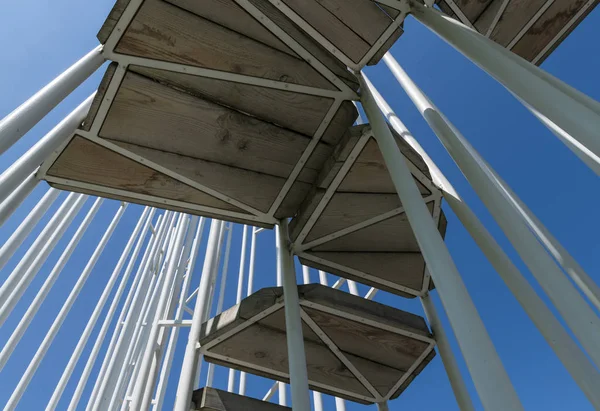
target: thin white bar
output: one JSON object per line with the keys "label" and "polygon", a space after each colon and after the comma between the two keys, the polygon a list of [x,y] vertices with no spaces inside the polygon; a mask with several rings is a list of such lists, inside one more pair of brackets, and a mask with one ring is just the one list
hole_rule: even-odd
{"label": "thin white bar", "polygon": [[27,177],[17,188],[17,189],[6,198],[0,205],[0,228],[7,220],[29,195],[38,184],[39,182],[36,177],[34,172]]}
{"label": "thin white bar", "polygon": [[278,390],[279,386],[279,382],[275,382],[268,391],[263,398],[262,401],[268,402]]}
{"label": "thin white bar", "polygon": [[[95,265],[116,227],[127,206],[124,202],[121,205],[101,239],[81,274],[51,326],[43,341],[38,348],[34,356],[6,405],[4,409],[11,410],[16,408],[24,392],[27,388],[38,367],[61,327],[79,294],[85,284]],[[51,405],[48,409],[54,409]]]}
{"label": "thin white bar", "polygon": [[58,197],[61,191],[50,188],[42,198],[42,199],[38,201],[32,210],[23,220],[17,228],[0,248],[0,271],[13,255],[50,207]]}
{"label": "thin white bar", "polygon": [[522,410],[522,406],[481,319],[430,213],[425,204],[402,154],[362,76],[360,76],[362,94],[361,101],[371,125],[393,182],[397,190],[414,233],[437,288],[455,333],[466,362],[485,407],[490,410],[503,410],[507,409]]}
{"label": "thin white bar", "polygon": [[100,67],[104,62],[101,45],[99,45],[74,64],[12,112],[0,121],[0,155],[15,143],[43,118],[67,96]]}
{"label": "thin white bar", "polygon": [[[248,226],[244,224],[243,228],[242,241],[241,245],[240,258],[236,296],[236,304],[239,304],[241,302],[243,294],[243,288],[245,268],[246,255]],[[228,378],[228,391],[233,393],[235,384],[235,376],[236,370],[230,368]]]}

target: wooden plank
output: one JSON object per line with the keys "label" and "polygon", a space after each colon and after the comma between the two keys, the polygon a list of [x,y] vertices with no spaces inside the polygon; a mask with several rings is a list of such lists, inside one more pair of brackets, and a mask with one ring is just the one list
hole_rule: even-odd
{"label": "wooden plank", "polygon": [[393,22],[392,18],[385,14],[375,3],[370,0],[317,0],[318,3],[335,16],[370,45],[374,45],[388,27]]}
{"label": "wooden plank", "polygon": [[[189,93],[211,101],[251,115],[263,120],[309,137],[313,136],[330,107],[333,103],[333,99],[231,82],[140,67],[131,67],[132,71],[182,89]],[[348,113],[344,123],[334,122],[327,130],[322,140],[327,143],[333,145],[340,139],[345,131],[357,117],[356,108],[344,105],[343,110]]]}
{"label": "wooden plank", "polygon": [[247,37],[255,40],[294,57],[299,58],[299,56],[235,2],[234,0],[204,0],[200,1],[192,0],[165,0],[165,1],[190,12],[198,16],[211,21]]}
{"label": "wooden plank", "polygon": [[[479,17],[492,2],[498,0],[453,0],[454,2],[468,19],[472,23],[476,21]],[[446,1],[444,0],[440,5],[440,6]],[[444,8],[441,9],[446,12]]]}
{"label": "wooden plank", "polygon": [[207,387],[194,391],[192,401],[195,406],[191,409],[194,411],[247,411],[251,410],[262,411],[291,411],[291,408],[245,396],[235,394],[212,388]]}
{"label": "wooden plank", "polygon": [[115,4],[111,10],[106,20],[97,35],[97,37],[101,44],[105,44],[117,23],[130,1],[131,0],[116,0]]}
{"label": "wooden plank", "polygon": [[358,63],[364,55],[368,52],[370,45],[362,39],[352,30],[315,0],[283,0],[285,3],[308,23],[326,38],[355,63]]}
{"label": "wooden plank", "polygon": [[186,64],[245,75],[335,90],[336,88],[307,63],[226,28],[210,21],[160,0],[146,0],[116,47],[116,52],[124,54]]}
{"label": "wooden plank", "polygon": [[529,61],[533,60],[544,48],[560,31],[585,4],[588,0],[557,0],[549,7],[520,40],[516,43],[512,49],[513,52]]}
{"label": "wooden plank", "polygon": [[[212,348],[210,352],[222,355],[251,364],[284,373],[288,373],[288,360],[286,334],[260,325],[255,324]],[[331,351],[322,343],[316,343],[309,341],[305,341],[305,347],[308,376],[309,380],[335,387],[363,395],[370,396],[370,394],[366,389]]]}
{"label": "wooden plank", "polygon": [[305,197],[299,208],[297,213],[289,224],[290,237],[294,242],[307,222],[315,208],[316,208],[323,197],[325,193],[325,190],[312,187]]}
{"label": "wooden plank", "polygon": [[[354,232],[345,235],[318,246],[313,249],[314,251],[377,252],[418,252],[420,251],[412,230],[405,213],[404,213]],[[433,202],[429,202],[428,207],[431,211],[433,206]]]}
{"label": "wooden plank", "polygon": [[368,361],[386,365],[400,371],[405,371],[409,369],[423,352],[429,344],[421,341],[367,325],[307,307],[303,307],[304,311],[308,314],[327,335],[340,350],[362,358]]}
{"label": "wooden plank", "polygon": [[[286,333],[285,317],[285,313],[284,309],[281,309],[259,321],[258,324],[283,333]],[[316,343],[323,344],[321,339],[303,320],[302,325],[302,334],[305,341],[310,341]]]}
{"label": "wooden plank", "polygon": [[278,219],[287,218],[291,218],[296,215],[303,201],[311,190],[310,184],[300,182],[297,180],[292,185],[286,196],[279,207],[274,214],[274,217]]}
{"label": "wooden plank", "polygon": [[403,27],[398,27],[386,41],[375,53],[368,62],[367,65],[372,66],[377,65],[382,58],[387,53],[400,37],[404,32]]}
{"label": "wooden plank", "polygon": [[400,13],[400,11],[396,9],[386,5],[376,2],[375,2],[379,8],[380,8],[386,13],[393,19],[395,19]]}
{"label": "wooden plank", "polygon": [[400,387],[391,397],[392,400],[397,398],[412,382],[423,370],[433,359],[436,355],[435,349],[431,351],[431,352],[425,359],[411,374]]}
{"label": "wooden plank", "polygon": [[391,367],[389,367],[383,364],[377,363],[349,354],[345,354],[346,356],[353,364],[357,369],[371,384],[382,396],[385,396],[402,377],[403,372]]}
{"label": "wooden plank", "polygon": [[272,229],[274,225],[262,223],[258,221],[228,216],[223,214],[218,213],[200,212],[196,210],[188,208],[172,206],[167,204],[137,199],[132,197],[118,195],[114,193],[106,191],[108,189],[98,186],[98,190],[90,190],[77,187],[69,186],[48,181],[48,184],[54,188],[65,191],[74,192],[101,197],[114,200],[127,202],[133,204],[145,205],[159,209],[164,209],[194,215],[203,216],[207,218],[215,218],[240,224],[244,224],[251,225],[268,229]]}
{"label": "wooden plank", "polygon": [[511,0],[508,4],[496,27],[490,35],[491,39],[505,47],[510,43],[519,32],[547,1],[545,0]]}
{"label": "wooden plank", "polygon": [[342,291],[318,284],[300,285],[298,289],[301,300],[309,301],[337,310],[363,318],[372,320],[390,326],[398,328],[424,336],[431,337],[428,327],[423,318],[414,314],[356,296],[350,294]]}
{"label": "wooden plank", "polygon": [[83,130],[88,131],[90,130],[102,102],[105,94],[111,81],[118,66],[118,63],[114,62],[109,64],[105,73],[101,81],[96,94],[93,99],[92,104],[88,113],[83,123],[82,128]]}
{"label": "wooden plank", "polygon": [[274,6],[270,2],[262,0],[248,0],[267,17],[280,27],[306,50],[339,77],[354,90],[357,91],[359,87],[358,81],[354,75],[347,70],[346,66],[342,63],[329,52],[316,42],[289,19]]}
{"label": "wooden plank", "polygon": [[147,167],[81,137],[75,136],[47,172],[48,175],[108,187],[175,200],[240,212],[241,210],[236,207],[182,183],[172,178]]}
{"label": "wooden plank", "polygon": [[395,209],[402,206],[397,194],[348,193],[341,193],[337,192],[331,199],[317,220],[304,242],[306,243],[357,224]]}
{"label": "wooden plank", "polygon": [[[307,137],[281,128],[269,123],[174,89],[133,73],[127,73],[110,109],[107,118],[100,131],[102,137],[205,160],[276,176],[287,178],[310,141]],[[301,181],[312,183],[332,149],[326,144],[319,144],[299,176]]]}
{"label": "wooden plank", "polygon": [[492,1],[491,3],[473,24],[477,31],[484,35],[486,35],[487,32],[501,8],[504,0],[497,1]]}

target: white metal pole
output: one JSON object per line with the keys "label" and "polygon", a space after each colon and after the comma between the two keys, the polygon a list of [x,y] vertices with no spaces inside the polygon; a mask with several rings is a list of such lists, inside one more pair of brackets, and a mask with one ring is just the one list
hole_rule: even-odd
{"label": "white metal pole", "polygon": [[421,302],[423,306],[426,317],[433,332],[437,347],[441,357],[444,368],[448,377],[460,411],[474,411],[475,409],[468,392],[466,385],[462,376],[455,357],[449,342],[448,337],[443,327],[430,295],[428,294],[421,297]]}
{"label": "white metal pole", "polygon": [[327,274],[324,271],[320,270],[318,271],[319,275],[319,278],[320,284],[327,286],[328,286]]}
{"label": "white metal pole", "polygon": [[60,194],[60,191],[50,188],[42,198],[25,218],[0,249],[0,271],[14,254],[14,253],[28,236],[41,218],[47,211]]}
{"label": "white metal pole", "polygon": [[523,409],[521,404],[473,302],[434,222],[421,196],[403,156],[363,78],[359,75],[361,86],[361,102],[373,129],[377,141],[393,182],[402,202],[407,216],[423,255],[433,278],[466,361],[484,406],[488,410]]}
{"label": "white metal pole", "polygon": [[310,282],[310,269],[308,266],[302,265],[303,281],[304,284],[309,284]]}
{"label": "white metal pole", "polygon": [[[186,299],[196,263],[198,251],[202,237],[205,222],[205,218],[201,217],[190,252],[189,261],[187,267],[187,272],[180,296],[180,299],[175,318],[178,321],[183,319],[184,308],[186,303]],[[171,367],[176,347],[180,327],[174,327],[171,334],[165,357],[165,363],[162,368],[156,396],[156,402],[154,405],[154,411],[161,411],[163,408],[164,400]]]}
{"label": "white metal pole", "polygon": [[150,209],[146,207],[139,219],[108,281],[93,311],[65,368],[49,402],[46,408],[52,410],[56,408],[67,384],[81,355],[106,303],[131,251],[145,221]]}
{"label": "white metal pole", "polygon": [[[246,253],[247,243],[247,236],[248,226],[244,224],[243,229],[242,240],[240,256],[240,263],[239,267],[237,288],[236,297],[236,304],[240,303],[242,299],[245,268]],[[236,370],[231,368],[229,371],[228,382],[228,392],[234,392],[235,380],[235,376]]]}
{"label": "white metal pole", "polygon": [[61,255],[47,278],[13,332],[0,353],[0,370],[3,368],[41,306],[61,272],[71,256],[96,214],[103,200],[99,197],[92,206],[78,228]]}
{"label": "white metal pole", "polygon": [[26,178],[38,168],[43,161],[67,139],[84,120],[88,112],[94,97],[95,92],[83,102],[57,125],[34,145],[22,156],[0,175],[0,202],[4,201]]}
{"label": "white metal pole", "polygon": [[0,228],[6,221],[29,195],[38,184],[39,181],[36,177],[34,172],[25,179],[21,185],[0,204]]}
{"label": "white metal pole", "polygon": [[[280,231],[276,230],[275,234],[276,244],[276,276],[277,286],[279,287],[283,285],[283,278],[281,260],[281,253],[279,248],[281,243],[280,240]],[[283,382],[277,382],[278,388],[277,388],[279,403],[281,405],[287,404],[286,391],[286,384]],[[242,379],[244,384],[244,390],[245,392],[246,378],[246,374],[242,370],[241,374],[240,387],[242,384]],[[240,388],[240,394],[244,394],[243,393]]]}
{"label": "white metal pole", "polygon": [[189,217],[183,215],[178,225],[178,229],[166,274],[162,283],[158,288],[160,292],[156,310],[156,314],[150,328],[149,338],[142,356],[141,368],[133,391],[132,408],[138,410],[146,410],[149,406],[149,400],[144,402],[144,396],[145,386],[148,382],[148,378],[156,348],[156,343],[160,329],[159,321],[163,319],[168,302],[169,296],[169,292],[177,271],[178,263],[178,257],[182,250],[189,222]]}
{"label": "white metal pole", "polygon": [[151,268],[155,258],[170,230],[173,213],[167,211],[163,218],[163,223],[159,229],[147,259],[139,268],[140,281],[138,283],[127,313],[122,323],[121,332],[118,337],[115,344],[93,406],[93,410],[104,410],[108,408],[113,395],[116,391],[122,366],[126,364],[125,357],[129,350],[125,347],[125,343],[132,343],[137,329],[136,326],[144,302],[141,297],[143,296],[148,288],[153,277]]}
{"label": "white metal pole", "polygon": [[282,275],[285,306],[284,305],[290,381],[292,397],[292,408],[297,411],[310,411],[311,409],[304,342],[302,331],[302,324],[293,256],[291,254],[287,220],[281,220],[277,226],[279,243],[278,251],[280,255],[280,260]]}
{"label": "white metal pole", "polygon": [[335,400],[336,407],[336,411],[346,411],[345,401],[343,399],[336,397]]}
{"label": "white metal pole", "polygon": [[[249,264],[248,279],[246,296],[250,296],[253,291],[255,260],[256,239],[257,233],[257,228],[253,227],[251,228],[252,232],[250,251]],[[245,395],[246,392],[247,376],[246,372],[242,371],[240,372],[239,395]],[[283,394],[279,394],[280,402],[285,400],[285,391]],[[278,268],[277,275],[279,280],[281,274],[280,269],[278,264]],[[283,383],[278,383],[280,384],[279,388],[280,390],[284,387]],[[278,256],[278,260],[279,262],[279,254]],[[280,285],[278,281],[278,286]]]}
{"label": "white metal pole", "polygon": [[56,219],[52,219],[32,245],[0,289],[0,300],[3,300],[3,304],[0,310],[0,326],[3,324],[14,308],[23,294],[39,271],[48,256],[57,244],[66,230],[82,207],[88,196],[77,194],[72,197],[68,197],[64,204],[68,206],[68,211],[62,216],[65,209],[61,207],[55,215],[61,217]]}
{"label": "white metal pole", "polygon": [[209,292],[210,284],[216,271],[215,266],[218,260],[218,239],[220,230],[223,222],[218,220],[213,220],[211,225],[204,264],[195,306],[191,329],[189,333],[187,346],[178,385],[174,411],[189,411],[189,407],[195,382],[196,371],[199,365],[200,359],[200,354],[198,344],[202,324],[205,317],[207,308],[205,302],[207,296]]}
{"label": "white metal pole", "polygon": [[524,214],[509,190],[464,137],[439,111],[393,59],[388,54],[385,59],[393,69],[393,73],[445,147],[513,245],[523,260],[561,314],[567,324],[595,363],[600,366],[600,320],[535,236],[527,222],[530,216]]}
{"label": "white metal pole", "polygon": [[28,367],[11,396],[4,410],[14,410],[42,360],[62,325],[72,306],[79,294],[113,232],[127,206],[125,203],[122,203],[91,257],[55,319],[48,332],[35,354]]}
{"label": "white metal pole", "polygon": [[102,46],[98,46],[82,58],[3,119],[0,122],[0,155],[15,143],[43,118],[57,105],[102,65],[104,61],[102,54]]}
{"label": "white metal pole", "polygon": [[598,139],[598,130],[600,126],[600,113],[594,109],[600,106],[586,95],[584,100],[575,97],[567,85],[559,85],[560,81],[555,78],[549,81],[550,74],[540,74],[541,70],[517,56],[510,56],[491,40],[431,7],[426,7],[416,2],[412,2],[411,12],[418,20],[488,73],[518,97],[574,138],[596,155],[600,157],[600,139]]}
{"label": "white metal pole", "polygon": [[356,282],[355,282],[351,280],[347,280],[348,287],[351,294],[356,296],[360,295],[359,294]]}
{"label": "white metal pole", "polygon": [[[94,405],[98,394],[103,388],[105,374],[113,355],[120,332],[133,297],[142,279],[142,272],[138,269],[129,290],[126,298],[114,327],[109,344],[104,356],[100,370],[95,380],[91,395],[89,397],[86,407],[86,411],[90,411]],[[102,326],[100,334],[107,332],[120,299],[122,293],[127,285],[127,279],[136,262],[139,249],[143,244],[143,239],[139,240],[134,253],[135,257],[131,258],[121,283]],[[158,234],[164,224],[163,215],[160,215],[157,220],[155,231],[151,233],[151,236],[140,261],[139,267],[143,267],[151,257],[151,251],[155,242],[158,241]],[[97,353],[102,345],[97,341],[91,352]],[[91,354],[85,369],[93,366]],[[152,223],[152,216],[147,222]]]}

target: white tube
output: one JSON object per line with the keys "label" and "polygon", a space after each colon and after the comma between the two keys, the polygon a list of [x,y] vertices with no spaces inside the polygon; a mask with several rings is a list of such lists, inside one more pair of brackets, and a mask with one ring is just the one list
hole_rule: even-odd
{"label": "white tube", "polygon": [[[250,252],[249,265],[248,279],[246,296],[250,296],[252,294],[254,285],[255,251],[256,247],[256,243],[257,229],[253,227],[252,232]],[[246,381],[247,377],[246,372],[242,371],[240,372],[239,395],[245,395],[246,391]],[[279,283],[281,276],[281,272],[278,264],[277,274],[278,282],[278,286],[282,284]],[[281,399],[285,394],[279,394]],[[279,252],[278,254],[277,261],[279,261]],[[282,388],[281,386],[278,388]]]}
{"label": "white tube", "polygon": [[[246,253],[247,243],[247,236],[248,226],[244,224],[243,231],[241,248],[240,257],[240,263],[239,267],[237,288],[236,297],[236,304],[240,303],[242,299],[245,268]],[[228,392],[234,392],[235,380],[235,369],[230,369],[228,379]]]}
{"label": "white tube", "polygon": [[104,61],[102,54],[102,46],[98,46],[91,51],[12,112],[0,121],[0,154],[2,154],[24,135],[53,109],[57,105],[102,65]]}
{"label": "white tube", "polygon": [[0,205],[0,228],[6,221],[29,195],[38,184],[39,182],[34,173],[32,173],[18,186],[16,190],[7,197]]}
{"label": "white tube", "polygon": [[484,406],[490,410],[522,410],[522,406],[481,319],[471,299],[459,273],[425,204],[402,154],[362,76],[358,76],[361,83],[361,102],[373,129],[378,144],[422,253],[432,275],[462,352]]}

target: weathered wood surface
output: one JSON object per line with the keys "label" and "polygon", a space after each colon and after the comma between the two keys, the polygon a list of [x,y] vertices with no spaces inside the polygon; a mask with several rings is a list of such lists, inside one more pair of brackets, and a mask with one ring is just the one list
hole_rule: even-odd
{"label": "weathered wood surface", "polygon": [[118,64],[114,62],[109,64],[105,73],[100,83],[97,91],[92,102],[90,109],[82,125],[82,130],[89,131],[95,119],[99,109],[104,99],[104,96],[111,82],[118,65]]}
{"label": "weathered wood surface", "polygon": [[[546,0],[511,0],[508,4],[490,38],[505,47],[510,43],[521,30],[546,2]],[[486,15],[493,13],[490,6],[490,11],[486,11],[481,19],[488,19]],[[495,2],[502,3],[497,0]]]}
{"label": "weathered wood surface", "polygon": [[366,65],[372,66],[378,64],[383,57],[391,48],[404,32],[403,25],[402,26],[397,28],[381,47],[376,51]]}
{"label": "weathered wood surface", "polygon": [[219,390],[212,388],[207,387],[194,391],[192,398],[192,406],[190,411],[291,411],[291,408],[245,396],[235,394],[225,391]]}
{"label": "weathered wood surface", "polygon": [[[490,4],[494,1],[499,1],[497,0],[454,0],[454,2],[468,19],[471,23],[475,22]],[[451,14],[447,12],[452,10],[449,5],[443,0],[439,4],[440,8],[446,13]]]}
{"label": "weathered wood surface", "polygon": [[240,212],[240,209],[200,191],[159,172],[85,139],[79,136],[75,136],[48,171],[47,175],[123,190],[202,205]]}
{"label": "weathered wood surface", "polygon": [[115,4],[111,10],[105,22],[97,35],[97,37],[101,44],[105,44],[116,25],[122,14],[130,2],[130,0],[116,0]]}
{"label": "weathered wood surface", "polygon": [[210,21],[160,0],[146,0],[116,47],[118,53],[155,59],[275,80],[335,90],[335,87],[307,63]]}

